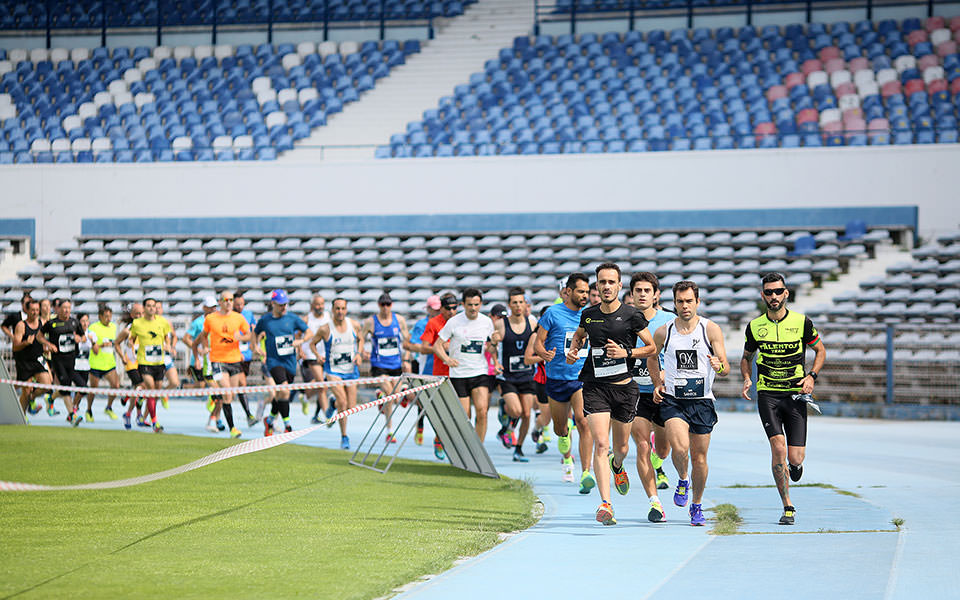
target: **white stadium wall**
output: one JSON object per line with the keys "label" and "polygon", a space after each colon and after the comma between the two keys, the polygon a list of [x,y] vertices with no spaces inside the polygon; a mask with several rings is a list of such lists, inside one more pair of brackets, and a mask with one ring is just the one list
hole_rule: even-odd
{"label": "white stadium wall", "polygon": [[47,253],[81,233],[81,219],[142,218],[459,214],[578,213],[621,211],[675,211],[917,205],[921,236],[960,227],[960,145],[755,150],[484,158],[394,159],[345,162],[298,162],[294,156],[274,162],[69,165],[21,165],[0,167],[1,219],[36,219],[37,253]]}

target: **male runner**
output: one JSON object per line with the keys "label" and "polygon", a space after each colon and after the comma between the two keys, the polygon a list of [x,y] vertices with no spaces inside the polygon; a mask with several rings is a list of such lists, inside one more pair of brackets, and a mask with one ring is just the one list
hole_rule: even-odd
{"label": "male runner", "polygon": [[[251,341],[252,335],[247,320],[233,310],[233,294],[224,290],[220,296],[218,310],[205,316],[203,332],[193,341],[192,347],[195,351],[203,344],[209,348],[209,355],[214,386],[220,388],[239,387],[242,373],[242,356],[239,347],[241,341]],[[226,419],[232,439],[241,437],[241,431],[234,426],[232,404],[233,392],[222,392],[222,412]]]}
{"label": "male runner", "polygon": [[[480,291],[474,288],[466,288],[462,294],[464,311],[450,318],[439,332],[437,340],[434,344],[434,351],[438,359],[450,368],[450,380],[457,393],[465,413],[469,416],[472,405],[476,410],[474,427],[482,444],[485,438],[489,405],[490,385],[487,362],[482,354],[494,331],[492,320],[480,312],[482,297]],[[449,341],[449,353],[445,347]]]}
{"label": "male runner", "polygon": [[[117,324],[112,321],[112,310],[107,304],[101,303],[98,307],[98,320],[90,325],[88,333],[93,343],[89,359],[90,371],[89,386],[95,388],[99,386],[101,380],[106,379],[110,388],[119,389],[119,378],[116,368],[116,355],[114,351],[114,342],[118,334]],[[109,394],[104,412],[112,421],[119,418],[112,408],[115,396]]]}
{"label": "male runner", "polygon": [[[434,348],[439,338],[439,333],[445,325],[447,321],[455,315],[459,304],[455,296],[451,293],[445,293],[440,298],[440,308],[438,313],[429,320],[421,337],[421,341],[434,357],[432,364],[432,375],[449,377],[449,367],[437,356]],[[445,454],[442,443],[436,435],[434,441],[434,455],[439,460],[444,460]]]}
{"label": "male runner", "polygon": [[[243,358],[241,362],[241,375],[239,379],[239,385],[244,388],[247,384],[247,378],[250,373],[251,362],[253,357],[249,341],[240,341],[240,351]],[[234,293],[233,310],[241,315],[247,322],[250,329],[252,330],[257,322],[251,310],[245,308],[244,290],[238,290]],[[241,392],[236,396],[246,416],[248,425],[250,428],[260,420],[251,414],[245,394]]]}
{"label": "male runner", "polygon": [[[602,501],[596,513],[596,520],[604,525],[615,525],[616,521],[610,499],[610,476],[612,471],[615,486],[619,494],[624,495],[629,491],[629,479],[622,463],[628,452],[631,429],[637,408],[638,389],[631,376],[635,360],[652,356],[655,352],[651,335],[647,329],[648,323],[642,312],[617,299],[622,286],[622,275],[618,265],[607,262],[596,267],[597,285],[601,298],[601,305],[585,308],[581,313],[580,323],[566,352],[566,364],[575,364],[579,359],[578,353],[585,339],[589,339],[591,349],[579,376],[582,383],[583,409],[595,443],[593,462],[599,491]],[[654,486],[645,486],[650,497],[649,521],[656,522],[663,521],[664,513]],[[644,345],[639,348],[634,347],[638,338]],[[610,432],[612,426],[613,442],[611,453]]]}
{"label": "male runner", "polygon": [[[213,296],[207,296],[200,305],[202,313],[192,321],[183,337],[183,343],[191,350],[192,358],[189,369],[192,378],[201,387],[216,387],[213,381],[212,371],[209,359],[209,352],[207,347],[199,348],[194,347],[194,341],[201,335],[206,317],[217,309],[218,305],[217,299]],[[225,426],[220,419],[222,401],[222,397],[218,394],[209,396],[207,400],[208,419],[205,429],[213,433],[225,430]]]}
{"label": "male runner", "polygon": [[[309,342],[311,351],[319,358],[320,354],[315,344],[323,340],[325,351],[323,357],[317,359],[324,364],[325,373],[328,380],[342,382],[332,388],[338,409],[345,411],[356,406],[357,400],[357,383],[347,383],[359,378],[358,367],[362,358],[358,346],[360,339],[360,325],[347,316],[347,300],[337,297],[333,302],[333,313],[331,322],[320,327]],[[339,418],[341,437],[340,449],[350,449],[350,443],[347,434],[347,417]]]}
{"label": "male runner", "polygon": [[[19,381],[33,381],[43,384],[52,384],[52,377],[47,368],[43,355],[45,348],[52,351],[56,348],[44,339],[40,332],[41,324],[39,317],[40,311],[39,301],[28,299],[22,305],[25,310],[25,317],[21,320],[14,323],[11,333],[13,355],[16,368],[16,376]],[[20,393],[20,402],[21,408],[26,415],[35,398],[47,393],[39,388],[23,387]],[[80,423],[76,421],[75,426]]]}
{"label": "male runner", "polygon": [[7,337],[12,340],[14,333],[14,328],[17,323],[26,319],[28,305],[32,298],[29,292],[25,292],[22,296],[20,310],[16,310],[9,313],[5,316],[0,328]]}
{"label": "male runner", "polygon": [[[318,362],[318,358],[309,344],[305,343],[299,346],[299,357],[301,361],[301,375],[304,382],[322,382],[324,378],[324,370],[322,362]],[[308,395],[315,395],[315,411],[310,423],[316,424],[321,422],[319,415],[323,414],[328,419],[332,416],[335,409],[326,389],[318,388],[313,390],[302,390],[302,409],[304,416],[309,412]],[[311,308],[306,318],[308,330],[304,337],[309,340],[319,329],[330,322],[330,316],[325,311],[325,301],[322,295],[316,293],[311,300]]]}
{"label": "male runner", "polygon": [[[74,362],[75,384],[79,387],[89,387],[90,373],[90,358],[95,338],[89,333],[90,318],[86,313],[77,313],[76,318],[79,325],[79,340],[76,350],[77,354]],[[75,403],[79,412],[81,398],[85,395],[87,399],[87,407],[85,418],[88,423],[93,423],[94,419],[92,411],[94,397],[93,393],[82,394],[78,393],[75,397]]]}
{"label": "male runner", "polygon": [[[674,496],[676,506],[685,506],[689,500],[688,457],[692,465],[693,498],[689,511],[692,526],[701,526],[705,524],[701,503],[708,472],[707,455],[711,433],[717,421],[712,385],[716,375],[725,376],[729,371],[721,328],[715,323],[696,314],[700,302],[698,286],[693,281],[683,280],[673,285],[674,304],[678,315],[673,321],[658,328],[654,336],[657,352],[646,361],[655,388],[653,401],[661,403],[661,413],[672,450],[672,460],[680,478]],[[660,370],[659,353],[664,356],[664,370]]]}
{"label": "male runner", "polygon": [[[360,343],[364,348],[364,358],[370,360],[371,368],[371,377],[389,376],[398,377],[402,374],[405,362],[409,368],[409,361],[403,361],[403,354],[410,338],[405,318],[392,312],[392,300],[389,293],[383,292],[378,299],[379,313],[364,320],[360,335]],[[386,437],[387,443],[397,443],[392,427],[392,415],[396,401],[379,405],[380,412],[385,415],[387,432]],[[385,381],[380,384],[376,398],[391,394],[397,387],[397,382]],[[372,335],[372,351],[368,353],[365,348],[367,335]]]}
{"label": "male runner", "polygon": [[[267,313],[256,323],[254,331],[256,335],[255,352],[261,359],[265,359],[265,363],[269,385],[293,383],[296,375],[296,348],[303,344],[302,334],[308,330],[307,324],[300,318],[287,313],[288,296],[284,290],[276,289],[271,294],[271,312]],[[274,422],[278,413],[282,419],[285,433],[292,431],[289,412],[289,390],[276,390],[269,415],[264,418],[265,436],[270,436],[274,427]],[[265,342],[263,351],[260,346],[261,339]]]}
{"label": "male runner", "polygon": [[534,382],[535,366],[526,362],[525,358],[526,350],[537,326],[537,320],[530,315],[525,314],[526,304],[523,290],[516,287],[508,290],[508,303],[511,314],[505,319],[499,319],[494,323],[495,327],[494,341],[500,344],[500,362],[502,369],[498,382],[503,400],[504,411],[509,419],[506,423],[501,422],[501,430],[498,435],[503,437],[520,420],[519,434],[513,443],[513,461],[518,462],[529,462],[522,452],[522,445],[529,429],[531,412],[536,396],[536,387]]}
{"label": "male runner", "polygon": [[601,301],[600,294],[598,290],[596,281],[589,284],[589,301],[588,299],[589,306],[595,306],[599,305]]}
{"label": "male runner", "polygon": [[[411,330],[409,346],[410,351],[416,353],[417,357],[411,362],[412,372],[423,374],[432,374],[434,357],[431,346],[421,342],[421,338],[430,319],[434,317],[439,311],[441,306],[440,297],[432,294],[426,301],[426,316],[415,322]],[[415,438],[416,445],[422,445],[423,441],[424,418],[422,407],[418,405],[418,417]]]}
{"label": "male runner", "polygon": [[577,272],[570,275],[561,291],[562,302],[549,307],[540,319],[533,351],[546,362],[546,389],[555,431],[558,438],[558,449],[563,457],[562,470],[562,480],[568,482],[574,482],[574,463],[571,451],[571,435],[568,420],[572,406],[579,438],[579,451],[582,469],[579,492],[587,495],[597,482],[590,470],[592,462],[593,442],[583,411],[582,383],[578,378],[588,352],[586,348],[579,349],[577,361],[572,364],[567,363],[565,356],[575,333],[579,326],[581,313],[589,298],[589,283],[586,274]]}
{"label": "male runner", "polygon": [[[825,362],[826,350],[812,321],[803,314],[790,311],[785,307],[790,294],[780,273],[768,273],[762,277],[762,298],[768,309],[764,314],[752,320],[746,327],[744,350],[739,369],[744,379],[742,396],[750,400],[752,362],[757,351],[757,403],[759,415],[771,447],[773,476],[784,507],[779,523],[783,525],[794,525],[796,512],[789,495],[789,478],[795,482],[802,477],[807,427],[807,404],[800,395],[812,394],[818,374]],[[815,354],[812,369],[804,373],[804,352],[807,347],[814,348]]]}
{"label": "male runner", "polygon": [[[638,383],[639,395],[637,409],[637,417],[634,421],[631,433],[638,450],[637,459],[637,469],[644,486],[650,494],[648,483],[652,481],[656,489],[668,489],[669,483],[666,475],[662,469],[662,464],[669,451],[659,405],[652,400],[654,387],[645,361],[638,361],[635,366],[634,379]],[[638,272],[631,277],[631,288],[635,307],[643,312],[649,323],[649,331],[654,332],[662,325],[666,324],[674,318],[675,314],[661,309],[659,305],[660,293],[660,284],[655,274],[648,272]],[[651,432],[653,432],[659,448],[651,449]]]}
{"label": "male runner", "polygon": [[[55,317],[45,322],[40,329],[41,344],[44,340],[51,342],[52,347],[47,347],[51,354],[50,366],[53,374],[59,385],[66,386],[78,385],[75,367],[75,363],[77,355],[77,346],[81,341],[79,322],[71,316],[72,302],[67,299],[61,299],[58,304]],[[78,412],[78,404],[73,401],[70,392],[61,391],[57,393],[63,398],[68,412],[67,421],[75,426],[82,422],[82,417]],[[54,405],[51,399],[50,406]]]}
{"label": "male runner", "polygon": [[[122,319],[124,327],[117,336],[118,343],[115,339],[114,346],[115,352],[121,359],[124,364],[125,373],[132,388],[138,390],[143,388],[143,380],[140,374],[137,359],[137,350],[129,336],[129,328],[134,320],[143,316],[144,312],[142,304],[134,303],[128,306],[126,313]],[[138,426],[147,427],[147,423],[143,420],[141,410],[142,398],[138,396],[129,396],[121,399],[121,403],[127,403],[127,409],[122,416],[125,429],[131,429],[131,416],[135,406],[137,411],[136,421]],[[127,339],[127,343],[122,342]]]}
{"label": "male runner", "polygon": [[[165,377],[166,367],[166,355],[171,354],[170,341],[171,325],[165,318],[156,316],[156,299],[146,298],[143,303],[143,316],[134,319],[129,328],[119,334],[116,343],[120,344],[128,337],[138,345],[136,360],[144,388],[151,390],[159,390]],[[163,433],[163,427],[157,422],[156,403],[159,397],[151,396],[146,398],[146,406],[155,433]]]}

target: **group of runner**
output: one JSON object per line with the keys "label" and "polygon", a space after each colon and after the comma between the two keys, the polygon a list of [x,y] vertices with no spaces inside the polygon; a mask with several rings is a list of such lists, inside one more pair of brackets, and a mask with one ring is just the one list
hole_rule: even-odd
{"label": "group of runner", "polygon": [[[269,312],[257,319],[245,307],[242,294],[228,291],[202,300],[201,313],[186,330],[182,341],[190,350],[189,385],[209,387],[207,429],[240,437],[231,406],[236,397],[250,427],[263,423],[265,435],[290,430],[290,391],[274,389],[251,410],[242,391],[255,358],[268,385],[294,382],[298,368],[304,381],[331,381],[332,387],[300,392],[304,415],[314,403],[313,424],[356,406],[359,366],[368,359],[372,376],[396,377],[405,372],[448,376],[481,441],[485,439],[491,392],[500,391],[498,441],[511,450],[514,462],[529,461],[522,448],[528,433],[542,455],[555,434],[563,481],[576,482],[571,430],[577,427],[581,494],[588,494],[596,486],[602,499],[595,518],[606,526],[616,523],[609,488],[624,496],[631,489],[624,463],[632,437],[637,448],[636,469],[650,505],[648,520],[659,523],[667,518],[657,492],[670,486],[662,465],[669,455],[679,476],[672,499],[678,507],[688,505],[691,525],[704,525],[702,502],[708,472],[707,457],[711,433],[717,421],[712,388],[715,377],[730,374],[720,326],[698,314],[699,288],[690,280],[673,285],[674,314],[660,307],[660,284],[653,272],[634,273],[628,291],[621,296],[623,275],[614,262],[598,265],[592,285],[586,273],[569,274],[561,288],[559,299],[535,316],[522,288],[508,290],[508,306],[496,305],[484,315],[482,291],[472,288],[427,298],[426,315],[409,327],[403,317],[393,313],[390,293],[380,295],[377,313],[361,322],[348,317],[348,301],[336,297],[328,315],[324,298],[316,294],[304,319],[288,312],[289,296],[281,289],[272,291]],[[178,338],[155,298],[129,306],[118,325],[109,306],[101,305],[93,325],[87,315],[72,315],[70,300],[59,300],[44,318],[41,303],[25,293],[20,311],[5,318],[2,331],[12,340],[18,379],[50,384],[120,387],[117,366],[121,362],[136,393],[120,399],[126,410],[119,417],[113,410],[115,396],[109,396],[103,413],[131,429],[134,410],[137,424],[161,432],[155,404],[167,402],[163,391],[182,385],[174,362]],[[771,448],[773,476],[785,508],[780,523],[793,524],[796,512],[789,495],[789,482],[801,477],[806,431],[806,404],[826,355],[810,319],[785,309],[789,293],[781,274],[764,275],[761,296],[768,310],[748,324],[741,368],[744,398],[751,398],[753,361],[756,355],[758,408]],[[37,414],[45,395],[48,415],[55,416],[54,397],[62,397],[70,424],[93,420],[93,394],[48,393],[43,389],[23,388],[20,399],[24,413]],[[396,442],[390,417],[395,403],[384,403],[388,443]],[[341,448],[350,448],[346,418],[340,418]],[[377,396],[395,391],[396,379],[384,379]],[[804,348],[816,352],[811,370],[804,369]],[[415,443],[423,444],[423,414],[418,419]],[[434,455],[444,458],[442,441],[434,438]],[[79,408],[86,395],[85,415]]]}

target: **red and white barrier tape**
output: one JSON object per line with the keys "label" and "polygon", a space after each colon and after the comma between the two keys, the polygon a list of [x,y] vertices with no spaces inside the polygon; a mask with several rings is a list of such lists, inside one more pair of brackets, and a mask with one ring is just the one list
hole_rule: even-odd
{"label": "red and white barrier tape", "polygon": [[0,491],[50,491],[108,489],[126,487],[163,479],[190,471],[234,457],[260,451],[293,441],[340,419],[387,402],[399,399],[408,394],[415,393],[439,386],[444,382],[442,377],[435,381],[383,397],[336,414],[324,424],[315,425],[301,430],[256,439],[237,444],[187,464],[156,473],[125,479],[93,483],[54,486],[5,481],[0,481]]}
{"label": "red and white barrier tape", "polygon": [[238,387],[211,387],[187,389],[127,389],[103,387],[94,388],[40,383],[0,378],[0,384],[8,384],[18,387],[29,387],[53,391],[61,391],[84,394],[89,393],[103,396],[132,397],[151,397],[164,396],[169,398],[206,396],[212,394],[269,392],[275,390],[310,390],[345,385],[368,385],[399,380],[400,377],[382,376],[347,380],[295,383]]}

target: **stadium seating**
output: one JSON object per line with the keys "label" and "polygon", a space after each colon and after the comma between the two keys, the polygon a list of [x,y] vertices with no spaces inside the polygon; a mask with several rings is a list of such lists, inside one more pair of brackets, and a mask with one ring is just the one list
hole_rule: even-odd
{"label": "stadium seating", "polygon": [[[558,281],[573,271],[590,271],[602,259],[618,260],[626,274],[641,270],[655,271],[663,280],[665,302],[671,299],[670,285],[682,278],[693,278],[703,289],[705,313],[722,322],[735,322],[756,310],[758,273],[765,270],[782,270],[798,288],[840,272],[848,257],[867,255],[876,244],[891,239],[889,230],[874,230],[856,239],[844,239],[840,230],[810,231],[620,232],[616,233],[580,232],[545,234],[490,233],[365,236],[335,235],[251,238],[85,238],[58,249],[55,255],[41,257],[34,268],[20,272],[18,279],[0,284],[0,302],[5,308],[17,303],[23,290],[42,290],[49,296],[75,297],[78,311],[94,312],[97,300],[117,304],[141,299],[147,294],[166,302],[166,314],[185,319],[196,311],[198,298],[222,288],[241,288],[253,291],[247,299],[256,314],[265,311],[266,291],[283,286],[292,294],[292,310],[305,313],[312,292],[349,299],[353,315],[369,315],[377,310],[376,299],[383,290],[390,290],[399,314],[418,313],[428,295],[444,290],[476,287],[484,291],[486,305],[506,301],[506,289],[513,285],[527,289],[537,307],[556,299]],[[802,255],[792,252],[795,240],[812,236],[817,240],[817,251]]]}
{"label": "stadium seating", "polygon": [[[0,5],[0,30],[18,30],[43,29],[47,27],[47,5],[51,7],[50,24],[53,29],[101,28],[105,16],[107,27],[156,27],[158,19],[165,26],[231,25],[260,24],[270,20],[271,5],[273,23],[380,20],[382,0],[236,0],[212,2],[176,2],[169,0],[159,2],[107,2],[106,12],[102,10],[102,0],[31,2],[20,0],[1,0]],[[385,5],[385,18],[392,20],[423,19],[433,17],[454,17],[463,13],[465,8],[476,0],[388,0]]]}
{"label": "stadium seating", "polygon": [[0,163],[103,162],[271,160],[326,122],[327,116],[342,110],[343,105],[356,100],[409,55],[419,50],[419,41],[405,42],[336,42],[285,44],[156,47],[34,50],[0,50]]}
{"label": "stadium seating", "polygon": [[752,27],[617,33],[520,37],[445,98],[378,149],[377,157],[399,157],[661,151],[751,148],[957,143],[960,99],[960,19],[929,18],[924,22],[914,20]]}

